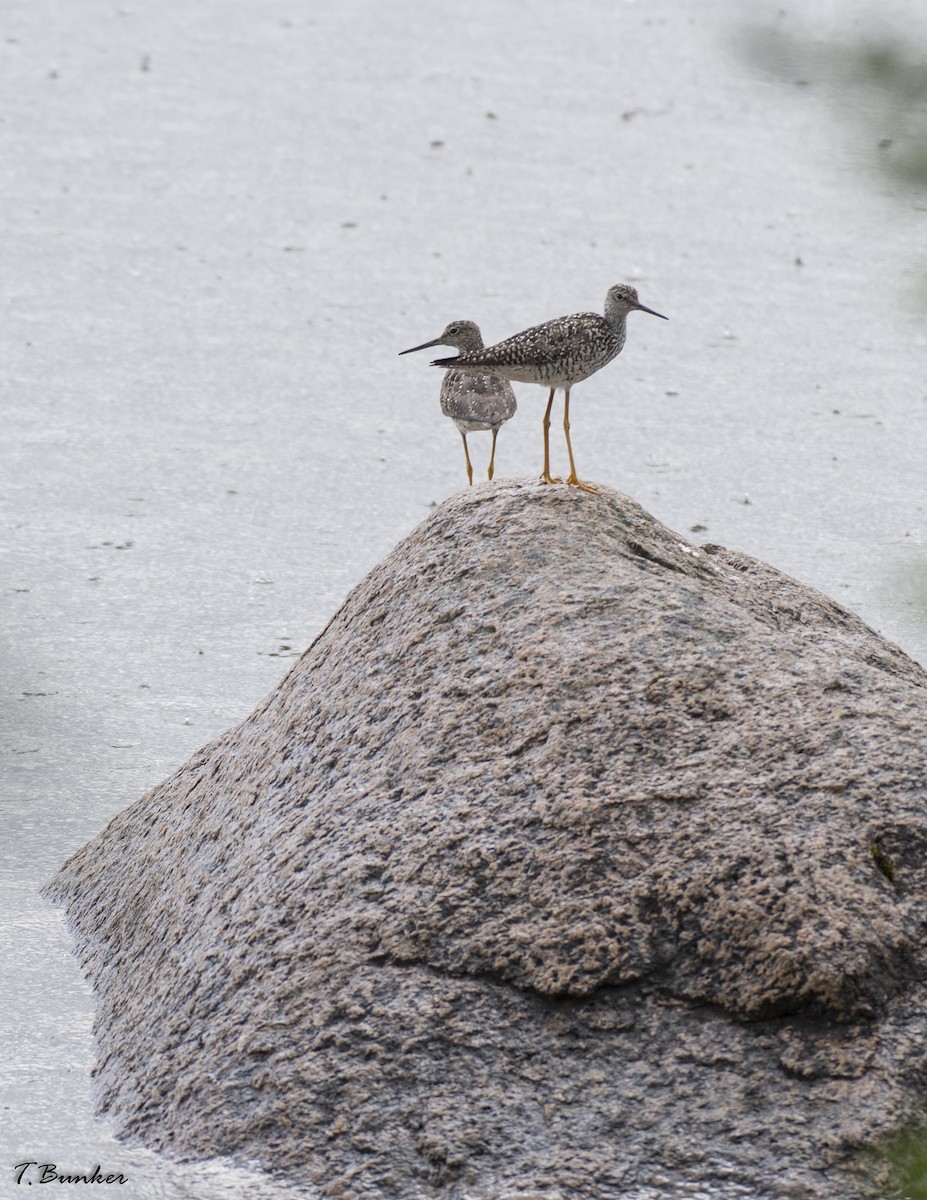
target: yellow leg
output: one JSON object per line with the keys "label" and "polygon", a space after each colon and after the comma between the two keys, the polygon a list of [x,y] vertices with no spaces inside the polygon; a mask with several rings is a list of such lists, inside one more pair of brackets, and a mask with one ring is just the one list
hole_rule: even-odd
{"label": "yellow leg", "polygon": [[596,494],[596,488],[581,481],[577,476],[573,456],[569,432],[570,428],[569,412],[570,391],[568,387],[565,391],[564,414],[564,429],[568,452],[570,467],[570,474],[566,481],[568,485],[576,486],[585,491]]}
{"label": "yellow leg", "polygon": [[470,458],[469,457],[466,434],[461,431],[465,456],[467,475],[468,473],[468,482],[469,486],[472,486],[473,480],[473,470]]}
{"label": "yellow leg", "polygon": [[493,478],[494,470],[494,458],[496,446],[496,442],[498,430],[498,426],[492,429],[492,444],[491,455],[489,463],[487,477],[490,482]]}
{"label": "yellow leg", "polygon": [[544,447],[544,463],[541,481],[547,484],[558,483],[562,480],[551,476],[550,471],[549,440],[550,416],[555,393],[555,389],[551,388],[549,397],[543,421]]}

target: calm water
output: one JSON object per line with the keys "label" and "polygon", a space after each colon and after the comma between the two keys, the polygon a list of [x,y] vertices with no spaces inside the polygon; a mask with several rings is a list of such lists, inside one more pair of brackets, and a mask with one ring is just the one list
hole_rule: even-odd
{"label": "calm water", "polygon": [[[222,1166],[180,1167],[114,1142],[89,1102],[92,1004],[57,915],[37,894],[66,856],[208,739],[249,712],[372,565],[465,479],[458,435],[437,409],[439,373],[399,350],[437,335],[450,318],[475,318],[490,341],[562,312],[600,308],[609,284],[628,279],[670,323],[634,316],[623,357],[574,393],[572,437],[581,476],[623,488],[679,533],[745,550],[826,591],[927,663],[924,465],[926,316],[909,299],[926,259],[923,210],[863,170],[872,149],[836,117],[825,89],[764,80],[730,51],[733,15],[727,3],[579,3],[505,6],[437,0],[424,16],[365,0],[322,6],[223,0],[117,7],[102,0],[6,0],[0,44],[0,165],[5,235],[0,241],[3,545],[2,800],[7,833],[3,877],[3,1159],[127,1173],[133,1198],[277,1196],[285,1191]],[[542,390],[517,385],[520,412],[499,438],[498,474],[531,475],[540,470]],[[475,464],[486,463],[489,438],[470,439]]]}

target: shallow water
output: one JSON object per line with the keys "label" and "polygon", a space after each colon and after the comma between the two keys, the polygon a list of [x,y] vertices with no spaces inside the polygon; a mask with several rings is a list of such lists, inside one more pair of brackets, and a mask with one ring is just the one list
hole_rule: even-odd
{"label": "shallow water", "polygon": [[[438,410],[439,373],[400,349],[435,336],[451,318],[476,318],[490,341],[562,312],[600,308],[608,285],[627,279],[670,323],[634,314],[622,358],[574,391],[572,438],[582,476],[623,488],[679,533],[753,553],[827,592],[927,664],[924,466],[927,318],[909,296],[927,261],[923,209],[862,169],[870,150],[836,115],[825,87],[784,85],[762,76],[730,49],[740,10],[727,4],[639,3],[510,6],[437,0],[422,16],[364,0],[323,7],[241,0],[116,7],[101,0],[6,0],[0,50],[0,179],[7,225],[1,245],[4,536],[2,758],[6,845],[1,1013],[11,1041],[2,1069],[4,1159],[126,1172],[136,1197],[271,1196],[283,1191],[225,1166],[180,1166],[116,1143],[90,1106],[92,1004],[58,917],[37,895],[64,858],[198,747],[248,713],[323,625],[352,585],[465,478],[458,434]],[[499,437],[498,474],[537,473],[544,392],[516,384],[520,411]],[[475,464],[487,461],[488,438],[470,438]],[[832,5],[842,23],[864,6]]]}

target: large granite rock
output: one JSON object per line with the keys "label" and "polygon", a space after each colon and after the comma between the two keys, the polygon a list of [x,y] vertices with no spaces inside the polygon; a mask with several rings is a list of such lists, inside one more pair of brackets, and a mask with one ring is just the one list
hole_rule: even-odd
{"label": "large granite rock", "polygon": [[66,907],[98,999],[98,1097],[122,1136],[178,1156],[236,1155],[341,1197],[626,1197],[647,1185],[668,1196],[686,1180],[710,1184],[719,1197],[735,1181],[766,1197],[861,1196],[857,1150],[900,1124],[924,1093],[927,1076],[927,858],[927,673],[833,602],[741,553],[690,545],[620,494],[503,481],[449,499],[356,588],[322,634],[257,710],[118,817],[64,866],[51,891]]}

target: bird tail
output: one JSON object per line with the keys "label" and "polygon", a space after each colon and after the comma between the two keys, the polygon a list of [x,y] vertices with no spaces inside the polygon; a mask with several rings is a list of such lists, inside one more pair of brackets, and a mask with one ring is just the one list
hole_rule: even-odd
{"label": "bird tail", "polygon": [[455,357],[443,358],[432,361],[430,365],[438,366],[444,368],[449,368],[454,366],[458,363],[459,359],[456,355]]}

